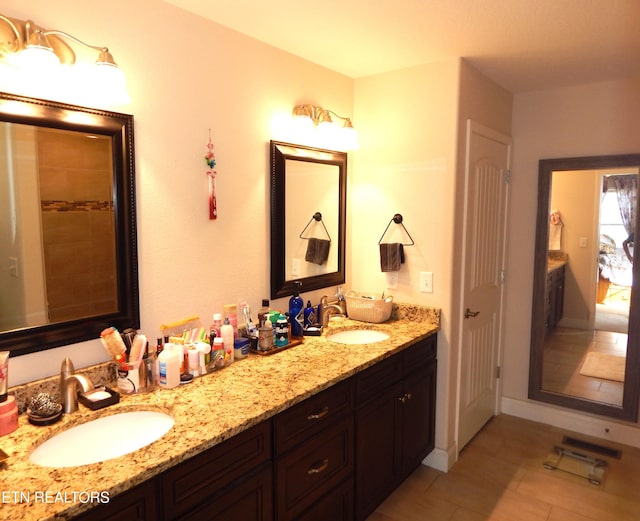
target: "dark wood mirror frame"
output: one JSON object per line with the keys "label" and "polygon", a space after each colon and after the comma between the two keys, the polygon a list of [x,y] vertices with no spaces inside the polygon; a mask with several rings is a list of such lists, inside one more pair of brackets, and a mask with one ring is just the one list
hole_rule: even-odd
{"label": "dark wood mirror frame", "polygon": [[[270,141],[270,160],[271,170],[270,174],[271,210],[271,299],[292,295],[297,289],[296,281],[302,282],[301,291],[308,291],[343,284],[345,280],[346,199],[347,154],[343,152],[333,151],[274,141]],[[285,164],[287,160],[305,161],[338,166],[339,172],[339,199],[336,203],[338,207],[338,269],[334,272],[292,280],[286,280],[285,271],[285,245],[284,238],[286,211],[285,204],[286,171]]]}
{"label": "dark wood mirror frame", "polygon": [[[640,298],[640,262],[633,262],[633,280],[631,292],[631,303],[629,311],[629,324],[625,376],[622,407],[553,392],[543,389],[543,360],[545,321],[546,282],[549,232],[548,223],[550,208],[552,173],[556,171],[595,170],[622,167],[640,167],[640,154],[623,155],[549,159],[539,160],[538,206],[535,251],[530,360],[529,385],[529,398],[556,405],[600,415],[636,422],[638,418],[638,412],[640,384],[640,307],[637,303]],[[640,229],[640,211],[636,211],[636,230]]]}
{"label": "dark wood mirror frame", "polygon": [[118,307],[114,313],[8,331],[0,332],[0,350],[9,350],[12,357],[79,342],[99,338],[100,333],[105,327],[114,326],[121,330],[128,327],[139,328],[139,300],[136,221],[133,116],[129,115],[0,93],[0,121],[60,129],[89,132],[110,137],[112,141],[113,165],[113,192],[116,238],[117,297]]}

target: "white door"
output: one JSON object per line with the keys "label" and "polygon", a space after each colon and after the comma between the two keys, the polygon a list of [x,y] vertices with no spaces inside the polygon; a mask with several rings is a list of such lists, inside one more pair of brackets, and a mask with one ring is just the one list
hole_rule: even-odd
{"label": "white door", "polygon": [[458,438],[458,449],[462,448],[484,425],[497,412],[498,386],[498,364],[502,340],[503,288],[505,256],[509,166],[511,141],[508,137],[469,121],[467,131],[467,159],[465,179],[465,221],[463,243],[464,258],[462,288],[462,302],[460,374],[460,392]]}

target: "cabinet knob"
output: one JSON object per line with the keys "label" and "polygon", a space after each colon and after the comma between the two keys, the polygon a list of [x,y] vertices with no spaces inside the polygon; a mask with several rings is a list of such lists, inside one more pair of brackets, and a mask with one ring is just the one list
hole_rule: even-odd
{"label": "cabinet knob", "polygon": [[324,459],[323,461],[317,463],[307,471],[308,475],[318,474],[326,470],[329,464],[329,460],[328,459]]}
{"label": "cabinet knob", "polygon": [[327,415],[329,412],[329,406],[325,405],[323,409],[319,412],[308,415],[307,418],[310,421],[312,421],[320,419]]}

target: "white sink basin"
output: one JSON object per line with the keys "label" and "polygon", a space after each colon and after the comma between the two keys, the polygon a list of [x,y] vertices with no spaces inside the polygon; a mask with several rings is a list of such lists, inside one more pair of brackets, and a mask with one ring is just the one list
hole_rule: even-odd
{"label": "white sink basin", "polygon": [[346,344],[366,344],[373,343],[388,339],[390,337],[387,333],[376,330],[366,329],[357,329],[353,330],[347,330],[338,332],[331,334],[326,338],[331,341]]}
{"label": "white sink basin", "polygon": [[152,443],[168,432],[174,424],[174,419],[168,414],[157,411],[131,411],[98,418],[65,430],[44,442],[33,451],[29,458],[32,462],[42,466],[55,468],[79,466],[109,460],[135,451]]}

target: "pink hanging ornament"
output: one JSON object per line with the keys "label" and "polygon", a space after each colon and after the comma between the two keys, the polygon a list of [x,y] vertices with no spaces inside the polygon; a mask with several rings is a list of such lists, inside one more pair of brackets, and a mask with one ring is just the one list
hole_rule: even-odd
{"label": "pink hanging ornament", "polygon": [[217,216],[216,185],[215,180],[217,173],[215,169],[216,163],[215,156],[213,150],[213,144],[211,138],[211,129],[209,129],[209,140],[207,146],[207,152],[205,156],[205,159],[208,169],[206,173],[208,177],[209,189],[209,216],[210,220],[215,220]]}

